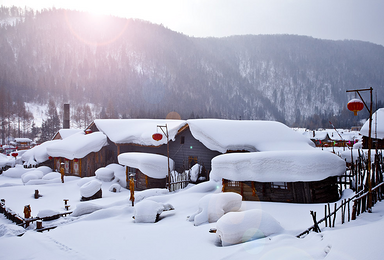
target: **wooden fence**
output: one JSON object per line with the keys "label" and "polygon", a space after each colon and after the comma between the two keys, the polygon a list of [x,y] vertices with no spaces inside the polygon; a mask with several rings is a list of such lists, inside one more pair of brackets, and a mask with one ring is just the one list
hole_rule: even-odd
{"label": "wooden fence", "polygon": [[310,231],[321,232],[319,225],[324,222],[324,227],[334,227],[336,222],[338,211],[339,213],[341,224],[354,220],[362,213],[367,211],[371,213],[371,208],[368,207],[369,203],[368,201],[371,200],[372,208],[377,202],[382,200],[384,196],[383,165],[383,158],[382,153],[376,153],[374,162],[372,164],[370,180],[373,187],[370,193],[367,186],[367,162],[362,155],[353,163],[349,165],[349,168],[344,175],[339,177],[339,185],[341,190],[349,188],[355,191],[356,193],[353,197],[343,200],[338,203],[334,203],[332,207],[329,203],[324,206],[324,217],[318,221],[316,219],[316,212],[310,211],[314,224],[314,225],[298,235],[299,238],[304,235],[309,233]]}
{"label": "wooden fence", "polygon": [[174,191],[185,188],[189,183],[190,181],[190,176],[189,171],[184,171],[183,173],[173,172],[170,177],[171,177],[170,184],[170,191]]}

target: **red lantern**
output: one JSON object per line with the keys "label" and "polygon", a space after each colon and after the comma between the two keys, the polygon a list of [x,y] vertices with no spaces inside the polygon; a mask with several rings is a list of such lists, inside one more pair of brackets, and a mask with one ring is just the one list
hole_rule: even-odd
{"label": "red lantern", "polygon": [[361,100],[357,99],[353,99],[348,102],[347,107],[350,111],[353,111],[355,116],[357,116],[357,112],[362,110],[364,108],[364,104]]}
{"label": "red lantern", "polygon": [[78,162],[78,159],[76,158],[72,161],[77,162]]}
{"label": "red lantern", "polygon": [[164,136],[160,133],[156,133],[152,135],[152,138],[156,141],[160,141],[163,137]]}
{"label": "red lantern", "polygon": [[49,158],[49,160],[52,160],[53,159],[50,155]]}
{"label": "red lantern", "polygon": [[11,153],[12,156],[16,158],[18,155],[18,153]]}
{"label": "red lantern", "polygon": [[87,129],[86,131],[85,129],[85,134],[88,134],[92,133],[91,129]]}

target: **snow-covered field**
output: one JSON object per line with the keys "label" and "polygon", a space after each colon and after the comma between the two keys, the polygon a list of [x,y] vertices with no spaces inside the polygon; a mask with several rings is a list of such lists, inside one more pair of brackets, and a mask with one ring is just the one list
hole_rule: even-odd
{"label": "snow-covered field", "polygon": [[[321,225],[322,233],[311,233],[303,238],[295,238],[298,234],[313,225],[310,210],[316,211],[319,220],[323,215],[324,204],[299,204],[256,202],[242,201],[240,211],[258,209],[267,213],[281,225],[282,229],[275,229],[276,233],[264,238],[229,246],[222,246],[216,234],[208,232],[212,228],[217,228],[216,222],[210,223],[206,222],[196,226],[187,218],[198,212],[200,199],[207,195],[221,193],[221,183],[212,181],[196,185],[189,185],[186,189],[170,193],[166,190],[157,189],[135,192],[136,206],[132,207],[130,200],[130,191],[123,188],[117,193],[109,191],[111,186],[120,183],[117,178],[111,182],[102,181],[102,198],[89,201],[81,201],[80,187],[96,177],[84,179],[66,176],[64,184],[54,179],[39,185],[24,185],[21,178],[12,178],[1,174],[0,179],[0,198],[5,200],[5,205],[23,217],[24,205],[31,205],[32,217],[49,212],[65,212],[63,199],[69,199],[70,210],[77,213],[51,221],[43,221],[43,227],[56,226],[58,227],[41,233],[34,231],[35,223],[25,230],[12,223],[0,214],[0,259],[175,259],[382,259],[384,251],[381,246],[381,239],[384,228],[384,203],[380,202],[373,207],[373,213],[364,213],[356,220],[342,225],[338,218],[335,228],[325,228]],[[156,202],[147,204],[170,205],[175,209],[160,213],[159,221],[155,223],[136,223],[133,217],[139,204],[149,200]],[[35,190],[39,190],[40,198],[34,199]],[[346,190],[344,197],[350,196],[352,191]],[[21,237],[16,235],[25,232]],[[212,209],[212,205],[206,204]]]}

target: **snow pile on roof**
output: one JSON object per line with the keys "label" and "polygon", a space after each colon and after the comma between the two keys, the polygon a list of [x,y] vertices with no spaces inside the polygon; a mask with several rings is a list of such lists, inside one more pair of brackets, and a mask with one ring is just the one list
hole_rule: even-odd
{"label": "snow pile on roof", "polygon": [[239,194],[231,192],[225,192],[227,193],[210,194],[206,195],[202,198],[201,198],[199,202],[198,211],[194,214],[189,217],[189,221],[194,221],[194,225],[197,226],[207,222],[211,223],[215,222],[228,212],[232,211],[236,211],[240,209],[242,204],[242,196]]}
{"label": "snow pile on roof", "polygon": [[281,123],[274,121],[242,120],[201,119],[192,119],[187,121],[193,136],[211,150],[215,150],[224,153],[230,150],[236,151],[243,150],[256,152],[257,151],[292,150],[307,150],[313,147],[313,142]]}
{"label": "snow pile on roof", "polygon": [[223,246],[227,246],[254,240],[283,232],[283,229],[277,220],[268,213],[260,209],[255,209],[241,212],[231,212],[225,215],[217,221],[217,229],[216,234],[221,240]]}
{"label": "snow pile on roof", "polygon": [[84,130],[80,129],[61,129],[57,132],[60,134],[62,140],[63,139],[64,139],[74,134],[84,132]]}
{"label": "snow pile on roof", "polygon": [[60,142],[60,140],[54,140],[50,141],[47,141],[28,150],[23,154],[21,158],[25,165],[35,165],[46,161],[50,158],[47,152],[47,147]]}
{"label": "snow pile on roof", "polygon": [[28,143],[32,142],[32,140],[28,138],[15,138],[14,141],[20,143],[27,143],[30,142]]}
{"label": "snow pile on roof", "polygon": [[217,181],[223,178],[234,181],[280,182],[313,181],[319,181],[331,176],[338,176],[343,174],[346,169],[346,162],[333,153],[313,149],[304,151],[279,151],[265,152],[243,153],[233,153],[220,155],[212,159],[212,165],[211,178]]}
{"label": "snow pile on roof", "polygon": [[[373,138],[384,139],[384,108],[379,108],[372,116],[372,124],[371,137]],[[367,120],[361,129],[360,132],[362,135],[368,137],[369,135],[369,120]]]}
{"label": "snow pile on roof", "polygon": [[96,178],[99,180],[106,182],[111,182],[114,178],[114,171],[112,169],[104,167],[101,167],[95,171]]}
{"label": "snow pile on roof", "polygon": [[97,193],[101,188],[102,184],[100,181],[96,180],[93,180],[89,181],[80,187],[80,192],[82,197],[87,198],[91,197]]}
{"label": "snow pile on roof", "polygon": [[[155,154],[135,152],[130,152],[126,153],[118,155],[118,162],[123,165],[138,169],[143,173],[148,176],[152,178],[159,179],[165,178],[168,174],[168,159],[166,156]],[[169,159],[169,165],[171,172],[174,168],[174,161],[171,159]]]}
{"label": "snow pile on roof", "polygon": [[[167,125],[168,130],[169,140],[175,140],[175,137],[181,127],[183,127],[187,122],[183,120],[167,120],[145,119],[96,119],[94,122],[98,129],[107,135],[110,140],[115,143],[132,143],[136,144],[150,146],[148,145],[159,146],[167,143],[167,139],[159,127],[156,126],[161,125]],[[152,135],[155,133],[159,133],[163,134],[163,138],[159,141],[152,140]]]}
{"label": "snow pile on roof", "polygon": [[79,132],[68,137],[62,140],[58,140],[54,144],[47,146],[47,152],[50,156],[55,157],[63,157],[72,160],[75,158],[83,158],[87,155],[92,152],[97,152],[101,150],[103,146],[107,145],[107,138],[102,132],[98,132],[87,134],[83,132]]}
{"label": "snow pile on roof", "polygon": [[144,200],[136,204],[134,208],[134,214],[135,222],[138,223],[155,223],[158,219],[159,215],[164,211],[173,209],[173,206],[169,204],[164,204],[150,200]]}

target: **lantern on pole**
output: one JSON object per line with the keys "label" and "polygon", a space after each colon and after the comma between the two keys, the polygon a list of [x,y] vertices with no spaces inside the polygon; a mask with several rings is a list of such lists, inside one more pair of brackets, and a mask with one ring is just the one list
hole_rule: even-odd
{"label": "lantern on pole", "polygon": [[359,99],[353,99],[349,101],[347,105],[348,110],[352,111],[353,113],[354,111],[354,115],[357,116],[357,112],[358,112],[364,109],[364,103]]}
{"label": "lantern on pole", "polygon": [[163,137],[164,136],[160,133],[156,133],[152,135],[152,138],[156,141],[160,141]]}

